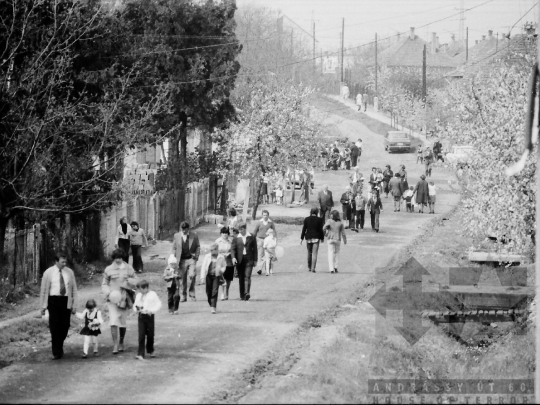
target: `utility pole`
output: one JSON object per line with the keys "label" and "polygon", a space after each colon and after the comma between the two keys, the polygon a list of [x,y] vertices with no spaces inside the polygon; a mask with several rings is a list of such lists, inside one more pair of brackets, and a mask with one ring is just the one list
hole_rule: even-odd
{"label": "utility pole", "polygon": [[[540,322],[540,305],[538,305],[538,300],[536,300],[537,305],[536,306],[535,317],[536,323],[535,356],[535,382],[534,386],[535,398],[535,403],[540,403],[540,327],[538,327],[538,322]],[[535,293],[535,298],[540,297],[540,260],[537,259],[540,257],[540,243],[536,242],[536,263],[535,268],[536,278],[535,282],[536,286]],[[540,199],[536,198],[536,229],[539,229],[540,223]],[[537,176],[536,185],[537,193],[540,189],[540,176]],[[540,41],[537,41],[537,62],[540,55]],[[537,168],[540,163],[540,154],[537,150]],[[534,127],[530,129],[538,134],[538,127]],[[534,101],[535,111],[531,112],[534,114],[538,109]],[[535,69],[538,69],[538,65],[535,63]],[[534,132],[530,138],[534,139]],[[540,7],[538,7],[539,16],[540,14]]]}
{"label": "utility pole", "polygon": [[341,82],[345,81],[344,80],[344,18],[342,18],[342,22],[341,43]]}
{"label": "utility pole", "polygon": [[466,60],[465,62],[469,61],[468,60],[468,46],[469,40],[468,42],[469,37],[468,30],[468,26],[466,29],[466,38],[465,43],[466,53],[465,57],[466,55]]}
{"label": "utility pole", "polygon": [[315,29],[315,22],[313,22],[313,28],[312,26],[313,34],[312,32],[313,46],[312,54],[313,62],[313,71],[315,76],[316,68],[316,48]]}
{"label": "utility pole", "polygon": [[498,51],[498,47],[499,37],[498,39],[499,35],[497,31],[496,42],[496,52]]}
{"label": "utility pole", "polygon": [[426,101],[427,92],[426,83],[426,72],[427,68],[426,59],[426,45],[424,45],[423,52],[423,56],[422,75],[422,99],[425,104]]}
{"label": "utility pole", "polygon": [[377,33],[375,33],[375,92],[374,97],[378,97],[378,40]]}

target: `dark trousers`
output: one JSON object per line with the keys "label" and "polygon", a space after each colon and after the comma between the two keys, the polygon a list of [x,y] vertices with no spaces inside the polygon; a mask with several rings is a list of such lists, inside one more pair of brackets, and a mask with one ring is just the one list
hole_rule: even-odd
{"label": "dark trousers", "polygon": [[351,155],[351,163],[352,167],[356,167],[357,166],[358,156],[355,156]]}
{"label": "dark trousers", "polygon": [[167,288],[168,292],[168,307],[169,311],[178,311],[180,298],[179,290],[177,285],[176,280],[173,280],[171,285],[172,286]]}
{"label": "dark trousers", "polygon": [[378,230],[379,228],[379,213],[376,213],[372,212],[371,214],[370,212],[371,218],[371,225],[372,229]]}
{"label": "dark trousers", "polygon": [[362,229],[364,228],[365,216],[365,210],[358,210],[360,211],[356,211],[356,228],[360,227]]}
{"label": "dark trousers", "polygon": [[246,294],[250,294],[251,278],[253,268],[252,264],[247,263],[246,257],[244,257],[241,262],[237,263],[237,270],[239,281],[240,299],[244,299]]}
{"label": "dark trousers", "polygon": [[50,333],[51,333],[52,349],[53,356],[62,357],[64,353],[63,349],[63,345],[69,331],[71,316],[71,309],[67,309],[68,297],[66,296],[48,296],[49,325]]}
{"label": "dark trousers", "polygon": [[347,171],[348,170],[350,170],[351,166],[351,162],[350,160],[346,160],[345,163]]}
{"label": "dark trousers", "polygon": [[332,210],[332,207],[321,207],[320,210],[319,214],[321,218],[325,220],[329,219],[331,210]]}
{"label": "dark trousers", "polygon": [[318,243],[306,243],[307,249],[307,253],[308,269],[312,270],[316,270],[317,259],[320,242],[316,242]]}
{"label": "dark trousers", "polygon": [[118,247],[124,252],[123,259],[127,264],[129,262],[129,258],[130,242],[128,239],[118,239]]}
{"label": "dark trousers", "polygon": [[138,328],[139,340],[138,355],[144,357],[145,355],[145,342],[146,344],[146,351],[149,355],[154,352],[154,342],[155,322],[154,315],[144,314],[139,314],[138,321]]}
{"label": "dark trousers", "polygon": [[143,263],[141,253],[142,255],[142,246],[140,245],[131,245],[131,249],[133,258],[133,267],[135,271],[143,271]]}
{"label": "dark trousers", "polygon": [[219,287],[219,281],[221,277],[216,277],[218,276],[208,274],[206,277],[206,291],[208,302],[211,307],[216,308],[218,299]]}

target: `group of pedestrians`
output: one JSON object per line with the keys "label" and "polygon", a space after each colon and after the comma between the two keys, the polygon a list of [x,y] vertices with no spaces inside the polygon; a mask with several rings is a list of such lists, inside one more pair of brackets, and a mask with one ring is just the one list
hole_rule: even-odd
{"label": "group of pedestrians", "polygon": [[360,139],[353,143],[346,140],[336,141],[321,149],[321,159],[326,163],[326,169],[330,169],[336,171],[340,169],[345,170],[349,170],[358,166],[361,154],[362,154],[362,140]]}
{"label": "group of pedestrians", "polygon": [[416,163],[424,164],[425,168],[425,177],[431,177],[434,162],[442,161],[444,163],[443,147],[441,142],[437,140],[434,143],[431,149],[428,145],[424,148],[422,144],[417,147],[417,158]]}
{"label": "group of pedestrians", "polygon": [[144,266],[142,258],[142,248],[148,245],[147,237],[144,229],[140,228],[138,222],[133,221],[129,225],[126,217],[125,216],[120,219],[120,223],[116,231],[115,239],[117,242],[115,248],[122,250],[122,258],[127,264],[129,261],[129,254],[131,248],[132,258],[132,265],[136,272],[141,273],[143,270]]}

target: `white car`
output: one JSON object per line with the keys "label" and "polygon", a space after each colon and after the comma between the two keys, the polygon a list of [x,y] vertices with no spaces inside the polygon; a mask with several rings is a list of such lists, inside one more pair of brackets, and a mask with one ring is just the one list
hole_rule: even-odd
{"label": "white car", "polygon": [[445,158],[447,162],[454,166],[460,165],[467,164],[468,158],[470,155],[474,153],[474,148],[471,146],[453,146],[450,152],[446,154]]}

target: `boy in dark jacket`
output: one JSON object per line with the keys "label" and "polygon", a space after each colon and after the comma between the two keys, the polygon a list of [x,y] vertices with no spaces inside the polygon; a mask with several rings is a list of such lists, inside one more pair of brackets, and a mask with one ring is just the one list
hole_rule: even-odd
{"label": "boy in dark jacket", "polygon": [[308,271],[315,273],[319,246],[324,240],[324,233],[323,228],[324,224],[324,220],[318,217],[318,209],[314,207],[310,212],[310,216],[305,218],[301,235],[301,245],[305,238],[306,239],[306,243],[308,255]]}

